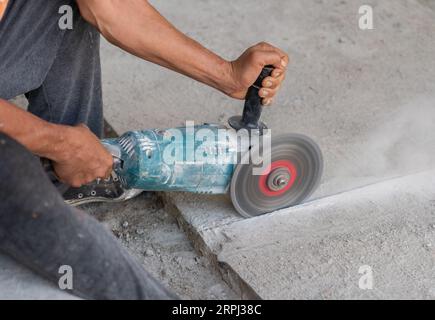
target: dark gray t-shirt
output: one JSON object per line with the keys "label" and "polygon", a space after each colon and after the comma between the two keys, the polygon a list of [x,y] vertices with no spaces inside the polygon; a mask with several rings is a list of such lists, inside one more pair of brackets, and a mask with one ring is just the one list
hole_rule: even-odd
{"label": "dark gray t-shirt", "polygon": [[[75,1],[71,0],[9,0],[5,13],[0,23],[0,98],[9,99],[25,93],[29,101],[29,111],[50,122],[72,125],[83,123],[87,124],[97,135],[101,135],[102,125],[101,71],[99,53],[100,40],[98,31],[81,17]],[[63,30],[59,25],[59,21],[64,14],[58,12],[63,5],[71,6],[73,14],[73,30]]]}

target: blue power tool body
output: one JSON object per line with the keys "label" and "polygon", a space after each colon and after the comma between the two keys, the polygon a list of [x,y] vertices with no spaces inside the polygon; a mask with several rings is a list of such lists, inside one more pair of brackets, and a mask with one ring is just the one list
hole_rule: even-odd
{"label": "blue power tool body", "polygon": [[[261,144],[251,145],[245,150],[240,150],[237,133],[244,131],[248,132],[250,137],[261,137],[267,128],[260,120],[262,109],[261,100],[258,94],[262,82],[272,71],[273,67],[265,67],[255,83],[248,91],[242,116],[232,117],[229,121],[230,128],[212,124],[171,129],[156,129],[128,132],[116,139],[108,139],[101,141],[114,157],[114,170],[125,189],[137,189],[151,191],[179,191],[195,193],[218,194],[229,193],[236,210],[245,217],[256,216],[301,203],[315,191],[320,182],[323,168],[323,161],[320,149],[312,140],[305,136],[296,134],[288,134],[273,138],[269,149],[264,151],[270,158],[270,164],[262,174],[252,174],[256,164],[248,162],[239,163],[247,154],[257,148],[261,148]],[[222,129],[236,134],[220,135]]]}
{"label": "blue power tool body", "polygon": [[[236,144],[228,140],[222,141],[215,139],[209,143],[202,140],[196,141],[197,133],[206,130],[218,137],[218,130],[223,128],[217,125],[204,124],[200,126],[193,126],[191,134],[187,127],[168,129],[158,129],[127,132],[119,138],[103,140],[102,142],[115,158],[114,170],[125,187],[136,189],[159,191],[184,191],[193,193],[222,194],[227,192],[234,170],[235,165],[233,160],[237,155]],[[220,163],[209,159],[221,159]],[[201,156],[199,160],[197,155]]]}

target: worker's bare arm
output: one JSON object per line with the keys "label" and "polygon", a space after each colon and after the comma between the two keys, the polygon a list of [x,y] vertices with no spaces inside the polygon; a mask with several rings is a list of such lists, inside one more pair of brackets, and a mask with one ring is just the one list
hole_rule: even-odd
{"label": "worker's bare arm", "polygon": [[238,59],[231,62],[223,59],[179,31],[145,0],[131,0],[127,1],[119,0],[102,1],[98,0],[77,0],[82,16],[89,22],[98,28],[101,33],[112,43],[133,54],[144,59],[171,69],[211,86],[235,98],[243,99],[249,86],[253,83],[263,67],[267,65],[274,65],[276,69],[271,77],[265,79],[263,89],[259,94],[266,99],[262,102],[266,104],[272,99],[284,79],[288,58],[284,52],[266,43],[262,43],[249,49]]}
{"label": "worker's bare arm", "polygon": [[5,100],[0,99],[0,131],[12,137],[23,145],[33,153],[39,156],[57,160],[59,155],[55,151],[65,138],[64,133],[59,127],[43,120],[20,108]]}
{"label": "worker's bare arm", "polygon": [[23,145],[35,155],[53,160],[55,169],[57,174],[61,180],[74,186],[79,186],[93,180],[98,177],[107,177],[111,170],[113,159],[89,129],[84,126],[78,126],[74,127],[62,125],[52,124],[41,119],[5,100],[0,99],[0,132],[4,133],[11,137]]}

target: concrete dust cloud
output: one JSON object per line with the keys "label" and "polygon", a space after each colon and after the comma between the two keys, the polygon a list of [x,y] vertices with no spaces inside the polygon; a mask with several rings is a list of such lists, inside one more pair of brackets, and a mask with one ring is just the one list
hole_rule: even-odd
{"label": "concrete dust cloud", "polygon": [[324,182],[315,198],[321,198],[390,179],[430,170],[435,168],[435,98],[431,99],[426,98],[415,100],[396,109],[389,117],[377,122],[375,126],[368,126],[374,129],[356,138],[351,146],[347,145],[342,151],[340,159],[329,168],[331,176]]}
{"label": "concrete dust cloud", "polygon": [[392,114],[391,119],[385,122],[382,126],[370,133],[358,147],[362,157],[365,161],[361,164],[363,171],[368,175],[404,175],[430,169],[435,167],[435,99],[432,100],[422,99],[405,105],[396,112]]}

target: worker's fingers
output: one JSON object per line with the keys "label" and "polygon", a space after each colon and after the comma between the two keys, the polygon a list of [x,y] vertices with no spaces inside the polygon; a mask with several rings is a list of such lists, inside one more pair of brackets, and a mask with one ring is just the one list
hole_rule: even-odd
{"label": "worker's fingers", "polygon": [[263,88],[259,90],[259,96],[262,98],[272,98],[276,95],[280,88],[280,85],[279,85],[273,89],[271,88]]}
{"label": "worker's fingers", "polygon": [[286,69],[280,68],[275,68],[272,72],[271,76],[274,78],[278,78],[282,76],[282,75],[286,73]]}
{"label": "worker's fingers", "polygon": [[113,166],[111,167],[106,171],[104,176],[102,176],[102,178],[107,179],[111,176],[113,170]]}
{"label": "worker's fingers", "polygon": [[289,58],[288,54],[279,48],[270,44],[266,42],[260,42],[258,45],[260,48],[266,51],[276,51],[285,61],[288,66],[288,64],[290,59]]}
{"label": "worker's fingers", "polygon": [[86,124],[82,123],[81,123],[76,126],[79,127],[80,127],[90,130],[88,126]]}
{"label": "worker's fingers", "polygon": [[255,64],[256,64],[262,67],[269,65],[271,65],[276,68],[283,68],[281,57],[276,51],[269,51],[255,50],[251,52],[251,58]]}
{"label": "worker's fingers", "polygon": [[263,61],[262,66],[271,65],[276,68],[280,68],[284,69],[288,66],[289,62],[289,58],[287,54],[278,48],[271,45],[271,44],[265,42],[261,42],[255,46],[251,48],[254,53],[262,56]]}
{"label": "worker's fingers", "polygon": [[278,77],[277,78],[271,77],[267,77],[263,80],[262,85],[263,88],[270,89],[276,89],[279,85],[280,87],[281,83],[285,80],[285,72]]}
{"label": "worker's fingers", "polygon": [[85,175],[85,181],[84,179],[83,184],[88,184],[96,180],[96,178],[93,174],[89,173]]}
{"label": "worker's fingers", "polygon": [[109,168],[109,170],[107,170],[106,175],[105,173],[104,179],[106,179],[110,177],[113,170],[113,168]]}
{"label": "worker's fingers", "polygon": [[262,99],[262,105],[265,106],[271,106],[273,103],[273,99],[271,98],[264,98],[266,99]]}
{"label": "worker's fingers", "polygon": [[97,177],[101,179],[107,179],[110,175],[112,171],[112,167],[106,168],[108,167],[100,167],[96,172]]}
{"label": "worker's fingers", "polygon": [[290,62],[290,58],[289,55],[280,49],[278,48],[276,48],[276,49],[281,56],[281,58],[283,62],[281,65],[286,69]]}
{"label": "worker's fingers", "polygon": [[107,157],[104,157],[104,159],[101,159],[101,165],[99,169],[96,173],[99,178],[107,179],[111,174],[113,169],[114,160],[111,154],[107,154]]}
{"label": "worker's fingers", "polygon": [[272,97],[272,89],[268,89],[262,88],[259,92],[259,96],[262,98],[268,98]]}
{"label": "worker's fingers", "polygon": [[70,183],[72,187],[77,188],[81,187],[85,182],[84,183],[85,178],[83,174],[78,174],[73,178],[71,179],[71,183]]}
{"label": "worker's fingers", "polygon": [[80,188],[82,185],[83,184],[79,181],[73,180],[75,181],[71,182],[71,187],[76,188]]}
{"label": "worker's fingers", "polygon": [[277,79],[272,77],[267,77],[263,80],[262,85],[262,87],[265,88],[275,88],[277,85]]}

